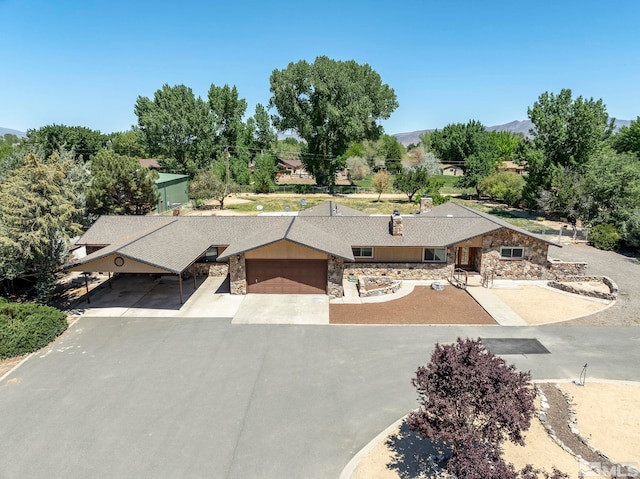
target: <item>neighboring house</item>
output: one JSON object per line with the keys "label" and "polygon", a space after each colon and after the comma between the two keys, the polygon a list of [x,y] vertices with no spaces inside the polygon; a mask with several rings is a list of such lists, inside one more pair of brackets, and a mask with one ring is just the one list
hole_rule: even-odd
{"label": "neighboring house", "polygon": [[140,159],[139,161],[141,166],[148,168],[159,170],[161,169],[160,160],[158,159],[151,158],[149,159]]}
{"label": "neighboring house", "polygon": [[383,275],[400,279],[448,279],[456,268],[483,273],[491,272],[498,278],[523,279],[551,279],[562,275],[579,273],[584,264],[559,263],[547,260],[548,246],[553,243],[494,217],[451,202],[431,208],[431,198],[422,198],[421,214],[410,215],[371,216],[331,201],[302,211],[296,217],[253,216],[161,217],[102,216],[76,243],[87,247],[87,255],[69,268],[74,271],[91,272],[174,274],[182,278],[183,273],[195,274],[203,270],[211,275],[229,274],[231,294],[262,293],[321,293],[341,297],[343,278],[364,275]]}
{"label": "neighboring house", "polygon": [[465,171],[461,168],[457,166],[449,164],[443,164],[441,165],[442,171],[442,175],[451,176],[463,176],[464,172]]}
{"label": "neighboring house", "polygon": [[181,175],[165,173],[159,173],[159,177],[155,182],[159,195],[158,203],[156,206],[156,213],[161,213],[165,211],[171,210],[181,205],[189,202],[188,191],[188,185],[189,177],[186,175]]}
{"label": "neighboring house", "polygon": [[296,175],[302,175],[306,174],[302,161],[297,159],[293,159],[289,160],[284,159],[279,161],[277,165],[279,170],[281,174]]}
{"label": "neighboring house", "polygon": [[521,176],[526,175],[526,169],[524,166],[520,165],[508,160],[504,161],[503,161],[501,166],[500,166],[499,170],[502,171],[512,172]]}

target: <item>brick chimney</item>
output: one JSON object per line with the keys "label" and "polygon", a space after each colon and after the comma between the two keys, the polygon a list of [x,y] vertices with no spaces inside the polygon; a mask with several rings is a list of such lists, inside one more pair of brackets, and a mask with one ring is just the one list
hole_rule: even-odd
{"label": "brick chimney", "polygon": [[420,213],[426,213],[430,211],[433,207],[433,201],[432,197],[427,196],[423,196],[420,201]]}
{"label": "brick chimney", "polygon": [[395,210],[391,216],[390,221],[390,231],[393,236],[403,236],[403,229],[402,218],[398,211],[399,210]]}

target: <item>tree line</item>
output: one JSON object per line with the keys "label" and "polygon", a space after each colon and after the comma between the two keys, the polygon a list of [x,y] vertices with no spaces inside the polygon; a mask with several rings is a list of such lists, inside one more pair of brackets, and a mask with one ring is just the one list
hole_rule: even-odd
{"label": "tree line", "polygon": [[[568,222],[575,229],[578,224],[591,228],[593,244],[604,249],[614,249],[623,243],[632,248],[640,248],[640,117],[614,133],[614,119],[609,117],[602,99],[574,97],[570,89],[563,89],[558,94],[545,92],[528,109],[528,116],[534,126],[528,137],[507,132],[489,132],[480,122],[472,120],[465,124],[457,123],[422,135],[420,147],[435,154],[442,162],[461,166],[465,171],[459,185],[475,188],[479,194],[487,195],[515,206],[522,206]],[[521,175],[504,171],[503,163],[506,159],[521,166],[525,174]]]}

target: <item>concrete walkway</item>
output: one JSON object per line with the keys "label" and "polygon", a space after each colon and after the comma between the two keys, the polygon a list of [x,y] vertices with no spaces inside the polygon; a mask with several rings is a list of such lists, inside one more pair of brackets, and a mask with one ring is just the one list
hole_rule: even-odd
{"label": "concrete walkway", "polygon": [[[468,286],[467,291],[482,307],[501,326],[525,326],[529,324],[504,302],[491,291],[491,289],[480,286]],[[502,287],[495,283],[493,287]]]}

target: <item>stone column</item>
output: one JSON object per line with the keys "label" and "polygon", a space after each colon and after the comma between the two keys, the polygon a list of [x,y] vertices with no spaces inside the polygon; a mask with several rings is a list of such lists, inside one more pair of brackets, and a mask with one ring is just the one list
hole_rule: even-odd
{"label": "stone column", "polygon": [[330,255],[328,259],[328,278],[327,291],[330,296],[338,297],[338,298],[343,296],[343,286],[344,260],[341,258]]}
{"label": "stone column", "polygon": [[229,259],[230,290],[231,294],[243,295],[247,293],[247,286],[246,273],[245,258],[244,254],[231,256]]}

